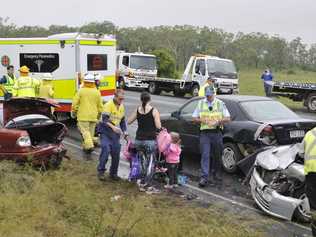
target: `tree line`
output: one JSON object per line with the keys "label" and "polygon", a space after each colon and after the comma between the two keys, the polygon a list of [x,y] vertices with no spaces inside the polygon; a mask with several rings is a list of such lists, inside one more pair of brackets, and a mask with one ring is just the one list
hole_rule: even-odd
{"label": "tree line", "polygon": [[74,27],[65,25],[50,25],[49,27],[35,26],[18,26],[9,22],[9,18],[0,18],[0,37],[43,37],[54,34],[72,32],[102,33],[116,35],[118,42],[118,49],[133,52],[139,50],[145,53],[155,53],[167,59],[175,71],[182,71],[185,67],[191,55],[198,53],[233,59],[238,68],[259,68],[270,67],[274,70],[287,70],[291,71],[297,69],[316,71],[316,44],[308,45],[304,43],[300,37],[294,39],[289,41],[279,36],[271,36],[267,34],[258,32],[246,34],[241,32],[235,34],[227,32],[221,29],[204,26],[200,27],[188,25],[146,27],[125,27],[121,28],[108,21],[98,22],[92,22],[78,27]]}

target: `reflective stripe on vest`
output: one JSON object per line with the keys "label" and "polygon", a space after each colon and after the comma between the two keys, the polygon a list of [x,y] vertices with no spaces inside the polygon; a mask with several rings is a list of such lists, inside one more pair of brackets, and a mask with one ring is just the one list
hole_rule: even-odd
{"label": "reflective stripe on vest", "polygon": [[18,86],[17,91],[17,96],[24,96],[35,97],[35,90],[33,80],[31,77],[20,77],[17,82]]}
{"label": "reflective stripe on vest", "polygon": [[12,79],[8,74],[6,76],[5,74],[6,82],[4,85],[5,89],[10,93],[12,93],[15,80],[17,79],[15,78],[14,74]]}
{"label": "reflective stripe on vest", "polygon": [[[208,103],[204,100],[199,101],[199,105],[198,103],[199,109],[200,110],[199,117],[202,119],[206,119],[211,121],[220,120],[223,118],[223,113],[221,107],[221,103],[219,100],[215,99],[214,103],[213,101],[213,107],[211,112],[209,109]],[[205,123],[201,123],[200,130],[212,129],[216,129],[218,127],[213,126],[209,126],[209,125]]]}
{"label": "reflective stripe on vest", "polygon": [[316,130],[314,127],[314,129],[307,133],[304,139],[305,149],[305,154],[304,159],[305,157],[304,168],[305,174],[311,173],[312,172],[316,172]]}

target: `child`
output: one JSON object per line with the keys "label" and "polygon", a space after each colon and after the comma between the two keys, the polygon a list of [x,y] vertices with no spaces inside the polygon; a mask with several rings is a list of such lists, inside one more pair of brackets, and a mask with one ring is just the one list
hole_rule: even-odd
{"label": "child", "polygon": [[171,139],[171,143],[169,144],[167,148],[164,152],[164,154],[166,157],[167,171],[169,179],[169,183],[167,185],[163,186],[168,189],[172,188],[177,187],[177,173],[178,165],[180,162],[180,156],[181,152],[180,143],[181,143],[180,136],[178,133],[172,132],[170,134]]}

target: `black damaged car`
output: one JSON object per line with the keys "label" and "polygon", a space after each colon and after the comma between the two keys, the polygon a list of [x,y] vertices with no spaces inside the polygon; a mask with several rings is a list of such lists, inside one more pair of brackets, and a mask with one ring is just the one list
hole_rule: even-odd
{"label": "black damaged car", "polygon": [[[220,95],[216,97],[224,101],[231,115],[231,122],[225,125],[223,132],[224,148],[222,159],[223,169],[231,174],[237,170],[236,163],[246,156],[253,153],[260,147],[272,145],[286,145],[301,142],[306,132],[316,126],[316,120],[304,119],[299,116],[281,103],[270,98],[257,96],[224,95]],[[174,131],[180,133],[184,152],[199,154],[199,126],[193,122],[192,114],[197,106],[199,100],[204,99],[200,97],[195,97],[187,102],[176,111],[167,116],[162,116],[162,125],[170,131]]]}

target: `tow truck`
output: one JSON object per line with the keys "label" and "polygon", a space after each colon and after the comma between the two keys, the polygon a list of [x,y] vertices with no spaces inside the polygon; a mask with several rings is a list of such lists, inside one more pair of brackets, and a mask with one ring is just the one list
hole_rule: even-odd
{"label": "tow truck", "polygon": [[278,81],[280,82],[274,82],[273,84],[272,91],[273,95],[284,97],[286,97],[294,101],[303,101],[303,105],[307,108],[309,112],[316,112],[316,83],[306,83],[286,82],[282,82]]}

